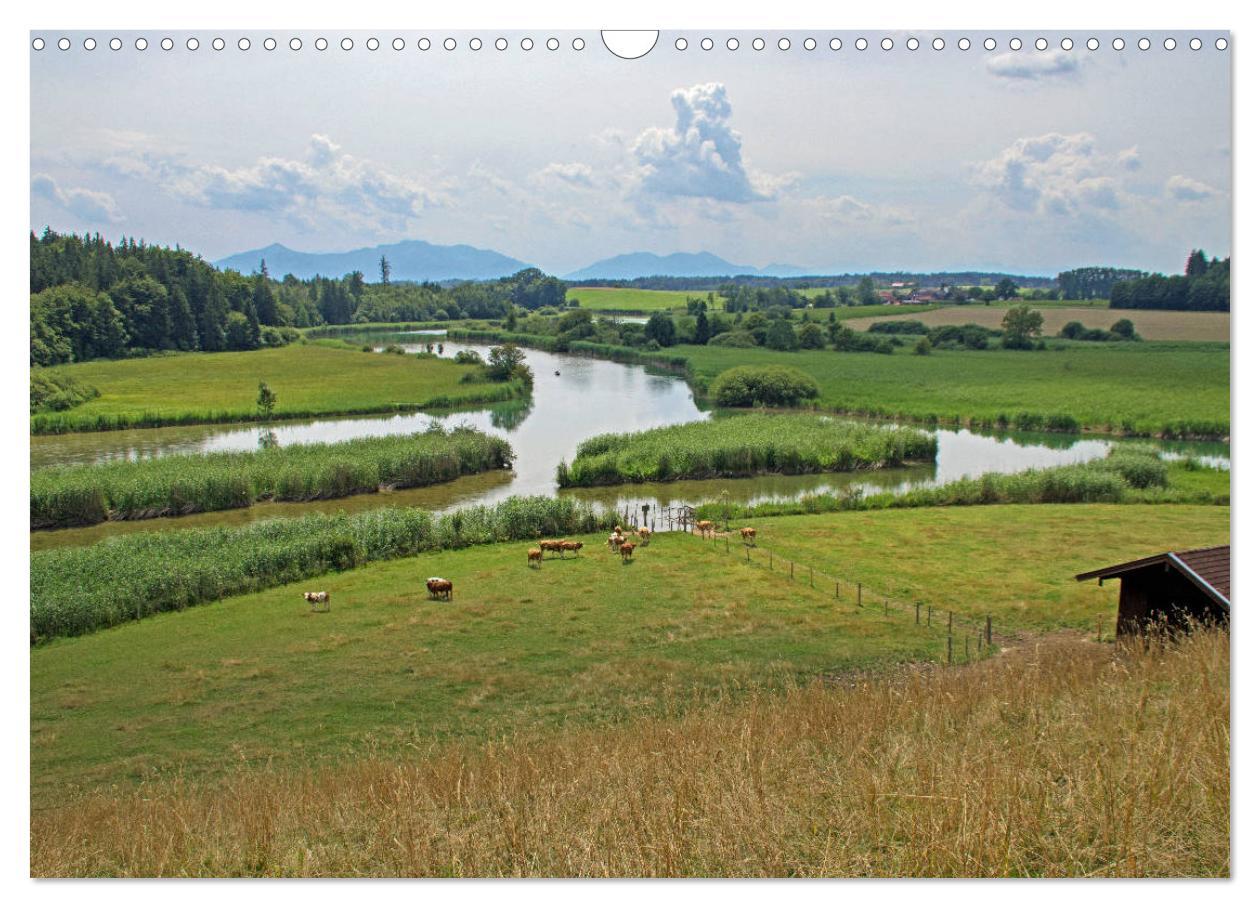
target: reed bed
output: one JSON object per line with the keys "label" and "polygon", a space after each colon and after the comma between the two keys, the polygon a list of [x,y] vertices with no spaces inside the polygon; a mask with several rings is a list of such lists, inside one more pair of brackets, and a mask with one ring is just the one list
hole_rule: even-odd
{"label": "reed bed", "polygon": [[609,516],[575,500],[538,497],[508,499],[491,506],[475,506],[437,515],[415,508],[387,508],[350,515],[317,515],[261,521],[243,526],[131,534],[80,547],[70,547],[33,552],[30,564],[30,631],[32,644],[58,637],[79,635],[162,612],[175,610],[334,571],[436,549],[591,532],[612,525]]}
{"label": "reed bed", "polygon": [[304,772],[242,769],[214,780],[179,778],[102,791],[31,816],[32,876],[747,877],[1217,877],[1230,875],[1230,675],[1228,635],[1206,630],[1168,642],[1117,649],[1059,636],[963,668],[910,671],[813,683],[781,695],[755,692],[668,718],[462,747],[436,744],[404,763],[367,754]]}
{"label": "reed bed", "polygon": [[436,424],[427,431],[410,435],[365,438],[330,444],[300,444],[252,451],[181,455],[41,469],[31,474],[30,523],[32,530],[99,523],[111,519],[141,519],[247,507],[260,500],[301,501],[342,497],[389,488],[419,487],[447,481],[466,475],[510,466],[514,455],[507,440],[460,426],[446,431]]}
{"label": "reed bed", "polygon": [[1016,473],[987,473],[975,478],[963,478],[939,486],[916,488],[900,492],[863,493],[859,488],[840,495],[827,493],[805,496],[796,500],[763,502],[752,505],[735,505],[722,502],[707,502],[697,507],[697,516],[710,519],[727,518],[731,519],[893,508],[940,507],[1004,504],[1133,503],[1214,503],[1217,497],[1210,490],[1169,488],[1169,465],[1155,449],[1114,449],[1105,457],[1083,463],[1047,468],[1036,468]]}
{"label": "reed bed", "polygon": [[917,429],[876,426],[809,414],[754,414],[663,427],[635,433],[599,435],[580,444],[573,464],[560,463],[556,478],[561,487],[746,476],[768,473],[794,474],[875,469],[934,459],[937,439]]}

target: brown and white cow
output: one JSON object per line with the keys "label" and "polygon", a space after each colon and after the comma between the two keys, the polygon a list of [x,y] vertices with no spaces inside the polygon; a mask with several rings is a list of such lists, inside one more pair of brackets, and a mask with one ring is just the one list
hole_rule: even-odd
{"label": "brown and white cow", "polygon": [[565,552],[571,551],[578,555],[583,546],[583,542],[579,541],[561,540],[561,556],[563,557]]}
{"label": "brown and white cow", "polygon": [[642,526],[637,529],[637,534],[640,540],[640,544],[646,547],[649,544],[652,537],[652,532],[650,528],[645,526]]}
{"label": "brown and white cow", "polygon": [[695,526],[703,538],[715,533],[715,527],[712,521],[708,520],[701,520],[696,522]]}
{"label": "brown and white cow", "polygon": [[431,577],[425,582],[431,599],[444,599],[449,601],[453,596],[453,584],[450,580],[438,577]]}
{"label": "brown and white cow", "polygon": [[527,566],[532,567],[537,563],[537,567],[541,567],[543,554],[541,548],[529,548],[527,552]]}
{"label": "brown and white cow", "polygon": [[756,529],[752,527],[745,527],[740,530],[741,536],[746,545],[755,545],[756,535]]}
{"label": "brown and white cow", "polygon": [[632,542],[623,542],[619,549],[623,563],[630,561],[633,557],[633,553],[637,544]]}
{"label": "brown and white cow", "polygon": [[331,595],[326,591],[320,591],[316,592],[307,592],[303,593],[305,601],[311,604],[311,611],[329,611],[331,606]]}

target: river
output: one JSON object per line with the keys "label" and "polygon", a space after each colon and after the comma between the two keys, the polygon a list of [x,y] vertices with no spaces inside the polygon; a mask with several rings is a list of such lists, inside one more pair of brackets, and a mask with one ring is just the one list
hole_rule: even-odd
{"label": "river", "polygon": [[[276,423],[271,428],[280,444],[341,441],[357,437],[420,432],[436,420],[446,426],[464,424],[508,437],[516,454],[515,469],[466,477],[436,486],[311,503],[264,503],[251,508],[148,521],[111,522],[90,527],[31,533],[32,549],[87,542],[138,530],[242,523],[267,517],[344,510],[348,512],[392,505],[409,505],[438,510],[499,501],[509,496],[563,494],[618,507],[667,506],[719,498],[725,491],[735,502],[752,502],[853,488],[899,491],[993,471],[1006,472],[1085,461],[1104,455],[1112,445],[1130,442],[1063,434],[1023,433],[988,434],[962,429],[935,429],[939,450],[935,464],[875,472],[693,481],[558,491],[554,477],[556,464],[572,457],[581,440],[605,432],[624,432],[711,418],[711,414],[700,409],[683,378],[655,373],[641,366],[530,349],[524,352],[536,378],[532,399],[475,411],[308,420]],[[197,452],[252,450],[258,446],[258,426],[206,425],[31,437],[31,467]],[[1229,465],[1229,446],[1224,443],[1158,442],[1168,453],[1191,453],[1217,465]],[[412,353],[443,341],[443,337],[407,337],[403,348]],[[487,356],[486,345],[443,342],[443,356],[468,348]]]}

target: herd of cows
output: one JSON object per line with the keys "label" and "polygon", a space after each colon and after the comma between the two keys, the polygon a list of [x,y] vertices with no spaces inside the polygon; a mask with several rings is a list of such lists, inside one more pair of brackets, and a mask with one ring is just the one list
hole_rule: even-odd
{"label": "herd of cows", "polygon": [[[623,564],[633,561],[635,549],[640,546],[648,547],[654,533],[649,527],[641,526],[629,534],[619,525],[614,528],[607,541],[610,551],[621,556]],[[562,539],[545,539],[527,551],[527,566],[531,568],[541,568],[545,552],[556,552],[563,559],[568,551],[578,555],[585,544],[581,541]],[[453,582],[447,578],[429,577],[426,582],[430,599],[450,601],[453,597]],[[331,595],[328,591],[304,592],[304,600],[311,604],[312,611],[326,612],[331,610]],[[695,528],[704,539],[717,534],[717,529],[712,521],[702,520],[695,523]],[[755,545],[756,529],[751,527],[740,528],[741,538],[746,545]],[[637,536],[638,542],[627,539],[628,535]]]}

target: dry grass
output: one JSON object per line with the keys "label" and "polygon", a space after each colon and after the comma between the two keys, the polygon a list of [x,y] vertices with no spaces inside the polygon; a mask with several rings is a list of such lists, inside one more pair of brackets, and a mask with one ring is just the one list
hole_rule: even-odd
{"label": "dry grass", "polygon": [[1225,634],[1204,632],[1167,648],[1120,652],[1069,636],[1049,639],[960,670],[925,669],[882,677],[852,677],[779,696],[755,695],[692,711],[679,719],[643,720],[597,731],[566,731],[550,740],[510,740],[472,748],[436,747],[403,764],[374,758],[300,774],[247,770],[220,782],[164,782],[94,794],[73,805],[33,814],[31,871],[34,876],[122,875],[633,876],[1220,876],[1229,874],[1229,645]]}
{"label": "dry grass", "polygon": [[[1041,312],[1044,318],[1043,335],[1054,336],[1070,321],[1079,321],[1089,328],[1108,328],[1122,317],[1133,321],[1139,334],[1149,341],[1230,341],[1230,313],[1147,310],[1118,310],[1096,307],[1039,307],[1036,301],[1027,304]],[[854,320],[847,323],[856,330],[866,330],[872,322],[894,320],[918,320],[930,326],[955,325],[972,322],[992,328],[999,328],[1008,307],[968,305],[942,308],[929,312],[904,315],[893,309],[889,316]]]}

